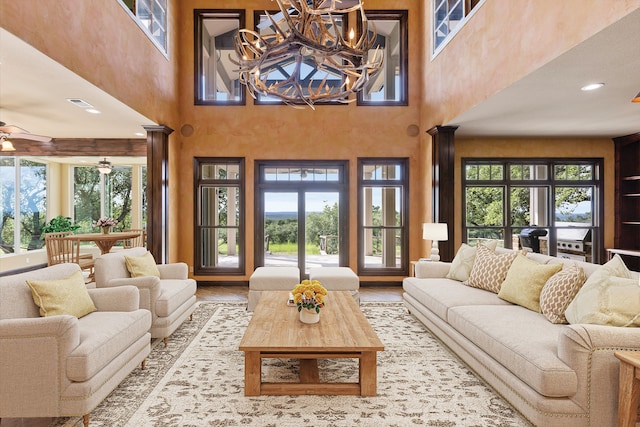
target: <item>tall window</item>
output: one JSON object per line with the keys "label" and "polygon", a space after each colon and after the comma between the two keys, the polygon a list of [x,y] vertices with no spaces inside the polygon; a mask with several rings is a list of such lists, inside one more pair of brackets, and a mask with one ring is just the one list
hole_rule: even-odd
{"label": "tall window", "polygon": [[408,193],[409,175],[407,159],[358,159],[358,271],[360,275],[408,275]]}
{"label": "tall window", "polygon": [[131,12],[139,26],[144,29],[151,40],[161,49],[163,53],[167,53],[167,24],[168,20],[167,7],[167,0],[120,0],[121,3]]}
{"label": "tall window", "polygon": [[196,9],[194,13],[195,31],[195,88],[195,105],[245,105],[245,92],[244,87],[240,82],[236,64],[231,62],[230,57],[235,57],[234,38],[239,28],[244,28],[245,22],[245,12],[241,10],[220,10]]}
{"label": "tall window", "polygon": [[375,76],[368,81],[363,90],[359,92],[357,101],[358,105],[393,105],[404,106],[408,105],[408,24],[408,11],[366,11],[367,20],[374,25],[369,27],[369,31],[376,30],[377,38],[374,44],[375,48],[370,51],[369,55],[374,55],[376,49],[382,50],[384,57],[382,68]]}
{"label": "tall window", "polygon": [[[482,240],[498,240],[501,246],[512,248],[526,246],[537,252],[591,262],[600,262],[603,253],[601,224],[602,212],[601,159],[558,160],[536,159],[463,159],[463,199],[465,214],[463,229],[463,241],[473,245]],[[527,234],[535,237],[527,239]]]}
{"label": "tall window", "polygon": [[0,255],[17,253],[42,248],[44,243],[41,237],[41,230],[46,220],[47,170],[46,164],[35,161],[13,157],[2,157],[0,163]]}
{"label": "tall window", "polygon": [[194,270],[196,274],[243,274],[245,262],[244,221],[244,159],[236,158],[194,158],[195,176],[196,223],[195,232],[195,248],[196,260]]}

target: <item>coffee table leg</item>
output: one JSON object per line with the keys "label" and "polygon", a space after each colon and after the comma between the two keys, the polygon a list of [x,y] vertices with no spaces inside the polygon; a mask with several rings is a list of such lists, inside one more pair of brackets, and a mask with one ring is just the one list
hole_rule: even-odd
{"label": "coffee table leg", "polygon": [[319,384],[319,373],[318,368],[317,359],[300,359],[300,383],[315,384]]}
{"label": "coffee table leg", "polygon": [[245,396],[259,396],[261,389],[261,360],[259,352],[251,351],[245,351]]}
{"label": "coffee table leg", "polygon": [[359,361],[359,372],[361,392],[361,396],[376,396],[377,392],[377,365],[376,354],[375,350],[370,352],[362,352]]}

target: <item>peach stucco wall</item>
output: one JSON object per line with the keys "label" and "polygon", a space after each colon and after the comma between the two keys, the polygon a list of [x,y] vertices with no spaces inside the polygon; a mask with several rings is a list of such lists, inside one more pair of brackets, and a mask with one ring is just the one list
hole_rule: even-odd
{"label": "peach stucco wall", "polygon": [[[427,64],[424,68],[424,107],[422,112],[423,126],[427,128],[448,123],[454,118],[539,68],[568,50],[640,7],[640,1],[636,0],[487,0],[480,5],[474,14],[458,32],[441,53],[431,60],[430,51],[431,35],[426,33],[424,50]],[[431,18],[425,10],[425,19]]]}
{"label": "peach stucco wall", "polygon": [[[194,129],[193,135],[186,137],[178,134],[174,140],[179,157],[178,180],[179,185],[177,202],[180,207],[180,225],[185,232],[177,234],[178,254],[192,265],[194,257],[193,230],[194,207],[193,170],[193,158],[199,156],[237,156],[246,158],[246,235],[252,237],[254,226],[254,161],[258,159],[309,159],[348,160],[350,164],[349,174],[350,194],[349,264],[355,269],[357,263],[356,166],[358,157],[409,157],[411,178],[417,184],[411,186],[410,229],[415,230],[424,220],[421,204],[422,194],[419,171],[422,163],[419,148],[422,136],[407,136],[407,126],[418,124],[420,107],[419,52],[421,23],[418,19],[421,0],[388,1],[370,0],[366,2],[367,9],[409,9],[410,47],[409,107],[357,107],[355,103],[341,106],[319,106],[314,109],[297,109],[287,106],[255,106],[249,96],[246,106],[225,107],[213,106],[194,106],[193,63],[193,19],[184,19],[180,29],[181,61],[180,94],[181,125],[191,125]],[[246,26],[252,27],[253,11],[271,10],[278,7],[270,0],[230,0],[225,2],[225,8],[247,9]],[[254,268],[252,239],[247,239],[247,275],[243,277],[216,277],[216,280],[247,280]],[[185,17],[193,16],[193,9],[213,7],[210,1],[197,0],[181,4],[181,15]],[[413,245],[416,257],[421,239],[414,237]],[[206,281],[210,277],[195,277]]]}
{"label": "peach stucco wall", "polygon": [[615,164],[614,143],[608,139],[559,139],[547,138],[543,139],[531,138],[513,139],[456,139],[455,164],[455,247],[459,246],[462,240],[461,228],[462,224],[462,178],[461,159],[466,157],[473,158],[507,157],[518,158],[604,158],[604,171],[603,180],[605,192],[604,199],[605,216],[604,223],[604,248],[613,247],[614,227]]}
{"label": "peach stucco wall", "polygon": [[[177,63],[164,56],[135,23],[128,13],[116,0],[100,1],[57,0],[53,1],[31,0],[0,0],[0,25],[34,47],[72,71],[155,122],[170,125],[176,121],[177,113],[176,93]],[[173,15],[169,24],[170,30],[176,24],[177,16]],[[169,46],[170,54],[176,51],[175,43]],[[178,0],[170,0],[170,8],[177,9],[173,4]]]}

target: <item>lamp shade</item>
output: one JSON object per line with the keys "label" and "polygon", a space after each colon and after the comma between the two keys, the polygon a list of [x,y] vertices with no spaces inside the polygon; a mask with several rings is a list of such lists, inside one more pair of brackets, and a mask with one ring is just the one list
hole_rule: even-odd
{"label": "lamp shade", "polygon": [[423,223],[423,239],[427,240],[438,241],[444,241],[448,240],[448,229],[446,223]]}

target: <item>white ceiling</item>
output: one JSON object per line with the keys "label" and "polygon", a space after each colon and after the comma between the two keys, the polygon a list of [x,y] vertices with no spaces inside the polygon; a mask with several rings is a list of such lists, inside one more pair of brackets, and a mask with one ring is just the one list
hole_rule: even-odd
{"label": "white ceiling", "polygon": [[[154,125],[155,123],[124,104],[32,47],[6,30],[0,27],[0,121],[22,128],[32,133],[57,138],[145,138],[146,133],[142,125]],[[67,98],[78,98],[86,101],[102,114],[91,114],[68,101]]]}
{"label": "white ceiling", "polygon": [[[555,136],[616,137],[640,132],[640,103],[632,103],[631,99],[640,91],[640,10],[637,10],[567,52],[519,81],[445,124],[460,126],[455,135],[469,137],[476,136]],[[598,82],[606,83],[604,87],[596,91],[586,92],[579,90],[583,85]]]}
{"label": "white ceiling", "polygon": [[[614,137],[640,132],[640,103],[630,103],[631,98],[640,91],[640,9],[614,24],[517,82],[445,124],[458,125],[457,136],[567,136]],[[141,125],[153,125],[152,121],[122,103],[41,53],[0,27],[0,121],[23,128],[33,133],[58,138],[137,138],[136,133],[145,132]],[[81,98],[103,113],[95,116],[68,102],[66,98]],[[592,82],[604,82],[604,88],[591,92],[581,92],[579,87]]]}

